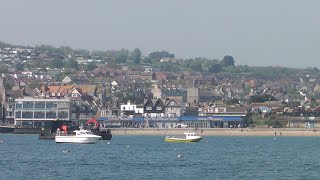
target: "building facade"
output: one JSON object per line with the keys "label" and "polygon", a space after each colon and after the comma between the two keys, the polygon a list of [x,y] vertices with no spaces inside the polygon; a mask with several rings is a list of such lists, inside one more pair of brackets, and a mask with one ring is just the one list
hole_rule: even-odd
{"label": "building facade", "polygon": [[36,128],[45,127],[46,122],[58,120],[70,120],[71,111],[70,110],[70,99],[46,99],[38,98],[26,97],[24,98],[19,98],[15,100],[14,119],[15,119],[14,123],[16,127]]}

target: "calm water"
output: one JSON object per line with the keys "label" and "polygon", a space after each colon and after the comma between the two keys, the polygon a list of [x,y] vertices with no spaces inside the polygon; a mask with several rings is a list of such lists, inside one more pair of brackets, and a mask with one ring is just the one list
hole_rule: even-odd
{"label": "calm water", "polygon": [[[38,140],[36,135],[22,135],[0,134],[0,179],[97,179],[193,179],[308,179],[320,179],[320,137],[277,137],[277,140],[272,137],[206,137],[201,143],[165,143],[163,137],[157,136],[115,136],[109,145],[106,141],[100,141],[96,144],[57,144],[49,140]],[[64,153],[63,150],[69,150],[69,153]],[[179,153],[182,157],[178,158]]]}

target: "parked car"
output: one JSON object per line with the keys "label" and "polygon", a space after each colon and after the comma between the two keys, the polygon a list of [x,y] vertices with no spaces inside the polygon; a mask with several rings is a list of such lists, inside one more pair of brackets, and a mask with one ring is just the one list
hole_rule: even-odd
{"label": "parked car", "polygon": [[183,123],[178,123],[175,128],[187,128],[187,125]]}

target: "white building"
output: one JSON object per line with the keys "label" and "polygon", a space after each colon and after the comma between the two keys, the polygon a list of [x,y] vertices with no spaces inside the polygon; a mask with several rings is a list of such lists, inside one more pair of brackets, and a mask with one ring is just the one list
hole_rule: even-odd
{"label": "white building", "polygon": [[70,120],[71,115],[70,104],[70,99],[48,99],[38,98],[27,97],[15,99],[14,120],[14,125],[22,127],[44,127],[46,122],[50,121],[59,120]]}
{"label": "white building", "polygon": [[120,105],[121,113],[120,112],[121,116],[125,116],[137,114],[143,114],[144,112],[144,110],[142,106],[141,107],[136,105],[137,104],[131,104],[131,102],[129,101],[126,103],[128,104]]}

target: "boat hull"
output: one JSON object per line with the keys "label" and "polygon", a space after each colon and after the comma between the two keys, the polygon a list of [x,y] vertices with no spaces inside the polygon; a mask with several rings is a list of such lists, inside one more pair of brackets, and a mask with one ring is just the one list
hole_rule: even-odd
{"label": "boat hull", "polygon": [[189,139],[177,138],[165,138],[165,142],[199,142],[203,139],[201,138]]}
{"label": "boat hull", "polygon": [[56,136],[55,138],[55,142],[58,143],[74,143],[87,144],[91,144],[95,143],[102,138],[99,136],[84,137],[74,136]]}

